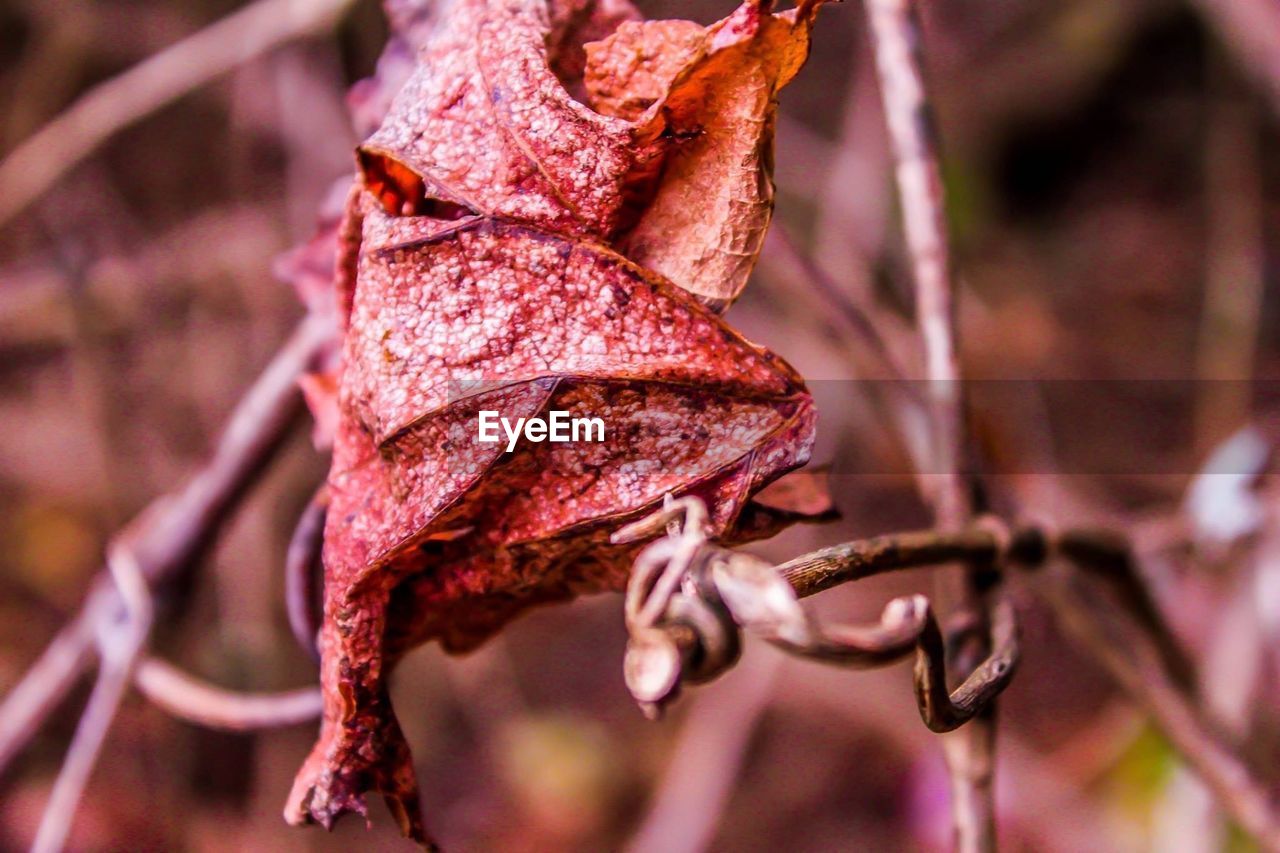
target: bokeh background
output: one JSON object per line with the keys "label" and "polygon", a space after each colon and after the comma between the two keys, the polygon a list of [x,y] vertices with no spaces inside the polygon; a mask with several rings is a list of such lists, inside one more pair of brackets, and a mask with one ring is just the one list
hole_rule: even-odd
{"label": "bokeh background", "polygon": [[[1279,766],[1280,537],[1263,529],[1227,547],[1169,545],[1166,532],[1189,521],[1185,496],[1211,452],[1249,426],[1265,448],[1276,434],[1280,307],[1276,294],[1280,222],[1280,29],[1271,0],[936,0],[925,4],[925,38],[961,283],[964,369],[986,387],[1020,389],[976,417],[997,486],[1065,520],[1102,521],[1140,533],[1163,605],[1206,667],[1206,683],[1262,768]],[[354,139],[342,97],[348,84],[370,73],[387,31],[376,2],[359,0],[332,26],[268,52],[120,131],[0,232],[0,689],[8,689],[83,599],[110,533],[201,465],[231,407],[303,312],[291,290],[270,273],[276,255],[310,236],[317,207],[335,178],[350,170]],[[452,850],[941,850],[948,840],[946,781],[938,744],[917,719],[907,665],[859,673],[794,661],[756,645],[722,681],[689,692],[662,723],[647,723],[629,699],[620,673],[625,634],[616,595],[532,612],[479,652],[457,660],[422,648],[397,671],[393,697],[416,757],[430,828]],[[777,216],[792,245],[771,244],[732,321],[811,377],[822,411],[817,462],[831,466],[841,521],[793,530],[752,550],[779,560],[826,543],[929,523],[892,426],[866,381],[885,378],[860,353],[840,303],[876,302],[889,317],[909,318],[909,290],[879,99],[861,5],[851,2],[822,11],[810,63],[783,95],[776,160]],[[1028,580],[1014,589],[1024,626],[1024,665],[1002,703],[998,792],[1002,840],[1009,850],[1249,850],[1142,716],[1061,635]],[[350,818],[332,833],[286,828],[279,815],[293,775],[315,736],[311,725],[247,736],[213,733],[179,722],[133,696],[117,720],[70,836],[73,850],[285,850],[404,849],[382,804],[373,802],[371,831]],[[316,672],[286,629],[280,567],[291,526],[327,467],[301,428],[207,559],[172,592],[154,644],[165,656],[226,687],[266,691],[310,683]],[[0,5],[0,150],[10,150],[91,87],[238,7],[227,0],[8,0]],[[0,850],[29,846],[87,689],[77,691],[0,783]],[[827,620],[871,619],[891,595],[931,588],[925,572],[835,589],[812,603]],[[729,0],[640,2],[647,14],[712,21],[732,10]],[[1262,474],[1249,497],[1267,514],[1280,506]],[[829,280],[820,286],[795,263],[795,249],[820,265]],[[1242,494],[1217,491],[1227,515]]]}

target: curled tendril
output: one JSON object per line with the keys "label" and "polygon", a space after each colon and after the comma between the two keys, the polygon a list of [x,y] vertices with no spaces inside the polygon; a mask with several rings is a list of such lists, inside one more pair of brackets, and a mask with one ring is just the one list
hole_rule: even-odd
{"label": "curled tendril", "polygon": [[886,605],[878,622],[867,625],[821,625],[801,607],[796,588],[778,568],[758,558],[717,546],[707,539],[706,506],[696,497],[668,498],[660,511],[617,532],[615,542],[635,541],[665,530],[666,535],[647,546],[637,557],[626,594],[625,613],[630,638],[623,670],[629,688],[646,713],[655,716],[678,695],[682,683],[698,683],[713,679],[737,663],[743,630],[793,654],[848,667],[867,668],[888,665],[915,652],[915,690],[922,719],[932,731],[943,732],[957,728],[983,711],[1011,680],[1019,658],[1017,616],[1008,600],[1000,596],[994,603],[989,631],[990,653],[954,691],[949,690],[945,639],[927,598],[917,594],[893,599]]}

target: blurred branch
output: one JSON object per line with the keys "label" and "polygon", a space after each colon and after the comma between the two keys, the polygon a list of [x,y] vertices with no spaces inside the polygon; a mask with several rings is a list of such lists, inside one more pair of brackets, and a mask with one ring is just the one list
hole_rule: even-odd
{"label": "blurred branch", "polygon": [[[973,514],[969,483],[961,468],[968,443],[964,421],[957,338],[956,312],[944,197],[931,110],[923,79],[920,24],[914,0],[867,0],[867,9],[888,132],[895,163],[905,237],[914,280],[917,322],[922,343],[931,409],[932,450],[926,497],[933,506],[937,526],[947,532],[967,525]],[[973,724],[942,741],[951,781],[952,809],[956,849],[967,852],[995,849],[994,765],[995,702],[986,702]],[[989,618],[975,565],[938,572],[937,599],[949,619],[967,627],[946,642],[954,650],[954,670],[974,672],[991,650],[986,638]]]}
{"label": "blurred branch", "polygon": [[802,249],[783,222],[775,220],[767,233],[762,261],[767,285],[774,276],[786,282],[785,292],[789,300],[808,297],[800,310],[840,344],[843,356],[851,357],[856,376],[869,380],[859,386],[871,398],[878,400],[894,421],[895,430],[889,431],[901,444],[914,464],[918,480],[929,466],[929,412],[921,384],[909,378],[917,374],[912,360],[918,360],[918,348],[913,327],[888,307],[872,300],[872,293],[859,287],[851,292],[822,265]]}
{"label": "blurred branch", "polygon": [[1280,42],[1280,5],[1271,0],[1194,0],[1194,4],[1217,32],[1224,45],[1232,52],[1244,69],[1264,91],[1277,115],[1280,115]]}
{"label": "blurred branch", "polygon": [[1180,686],[1167,673],[1147,635],[1131,629],[1112,616],[1106,604],[1088,591],[1075,575],[1053,573],[1050,585],[1050,602],[1063,625],[1145,711],[1174,748],[1209,787],[1232,818],[1266,850],[1280,850],[1280,818],[1266,786],[1256,776],[1246,761],[1227,745]]}
{"label": "blurred branch", "polygon": [[20,751],[31,739],[89,665],[94,656],[94,626],[100,619],[97,615],[107,601],[106,597],[95,593],[80,614],[57,634],[40,657],[7,695],[0,709],[0,774],[4,771]]}
{"label": "blurred branch", "polygon": [[628,853],[700,853],[711,848],[722,817],[749,752],[751,740],[774,694],[775,675],[785,659],[778,655],[746,659],[738,678],[722,683],[722,689],[700,695],[684,720],[668,766],[650,800],[647,813],[625,848]]}
{"label": "blurred branch", "polygon": [[98,676],[86,707],[81,717],[41,819],[33,847],[34,853],[55,853],[63,848],[81,797],[126,690],[138,655],[147,640],[154,614],[150,592],[134,554],[124,547],[116,546],[108,556],[108,570],[122,603],[122,617],[97,626],[97,643],[100,659]]}
{"label": "blurred branch", "polygon": [[[238,203],[197,212],[161,231],[151,231],[142,245],[87,261],[81,282],[76,282],[64,263],[17,262],[0,267],[0,281],[4,282],[4,299],[0,301],[0,337],[6,354],[16,352],[29,359],[42,352],[58,352],[76,339],[78,322],[67,294],[79,284],[85,298],[101,309],[92,318],[99,335],[110,339],[143,323],[161,297],[185,297],[210,281],[241,280],[258,275],[278,248],[271,218],[261,209]],[[218,245],[217,253],[194,253],[191,246]]]}
{"label": "blurred branch", "polygon": [[321,694],[319,688],[305,688],[279,693],[243,693],[225,690],[206,683],[157,658],[148,657],[138,664],[134,679],[138,690],[154,704],[175,716],[204,727],[233,731],[246,731],[292,725],[318,718],[321,712]]}
{"label": "blurred branch", "polygon": [[928,467],[929,417],[927,402],[918,385],[909,378],[914,372],[911,359],[917,346],[911,326],[886,307],[850,294],[836,282],[823,266],[802,250],[783,222],[774,222],[766,239],[766,258],[777,260],[788,267],[830,307],[835,309],[852,335],[841,338],[849,344],[856,361],[867,363],[861,370],[886,381],[870,383],[867,387],[870,393],[882,396],[906,450],[914,461],[921,490],[928,488],[920,472]]}
{"label": "blurred branch", "polygon": [[[1079,853],[1086,850],[1138,849],[1141,835],[1131,816],[1103,806],[1105,794],[1069,775],[1061,763],[1020,737],[1015,728],[1002,732],[1000,762],[1009,795],[1001,801],[1001,815],[1014,827],[1021,846],[1042,853]],[[783,669],[771,705],[819,731],[829,726],[858,733],[858,737],[901,755],[904,763],[925,763],[921,753],[932,745],[931,737],[895,702],[885,700],[887,681],[895,675],[887,670],[864,674],[856,691],[837,678],[816,678],[809,667],[790,666]],[[936,850],[936,844],[916,845]]]}
{"label": "blurred branch", "polygon": [[1194,694],[1196,681],[1195,668],[1164,619],[1142,574],[1135,554],[1127,536],[1119,532],[1103,529],[1082,528],[1062,531],[1056,538],[1055,551],[1081,569],[1101,579],[1113,589],[1121,605],[1152,641],[1169,676],[1178,687],[1190,696]]}
{"label": "blurred branch", "polygon": [[954,297],[942,184],[918,49],[920,42],[919,24],[912,0],[868,0],[867,6],[887,123],[895,161],[904,230],[915,285],[917,324],[924,355],[924,368],[933,421],[932,494],[928,495],[942,528],[958,528],[973,514],[960,464],[966,445],[957,347]]}
{"label": "blurred branch", "polygon": [[[1263,174],[1259,148],[1259,108],[1228,68],[1220,52],[1213,51],[1208,64],[1210,92],[1204,157],[1205,257],[1203,304],[1197,337],[1196,370],[1198,392],[1193,422],[1196,457],[1206,458],[1219,443],[1251,420],[1251,393],[1266,287],[1264,228]],[[1280,26],[1276,28],[1271,45],[1272,55],[1280,53]],[[1280,7],[1273,5],[1280,23]]]}
{"label": "blurred branch", "polygon": [[[93,658],[96,644],[102,661],[98,680],[46,812],[47,831],[42,828],[40,848],[57,850],[62,841],[53,825],[59,821],[64,833],[82,789],[149,628],[149,589],[172,579],[193,562],[214,537],[226,518],[265,468],[302,411],[296,380],[332,343],[332,318],[311,314],[298,327],[233,411],[210,463],[180,491],[157,499],[113,540],[106,575],[98,580],[81,610],[0,705],[0,773],[72,688]],[[142,632],[136,643],[133,632]]]}
{"label": "blurred branch", "polygon": [[[910,334],[910,329],[899,316],[875,305],[858,304],[838,286],[829,274],[798,245],[783,222],[773,222],[767,237],[767,246],[772,249],[800,274],[801,279],[822,295],[827,302],[839,312],[873,362],[879,365],[886,377],[898,384],[905,385],[908,375],[896,350],[904,347],[893,347],[886,336],[892,336],[894,340],[900,342]],[[911,394],[911,386],[906,386],[903,393]]]}
{"label": "blurred branch", "polygon": [[[810,241],[816,263],[840,276],[840,292],[858,301],[882,304],[874,266],[886,258],[890,225],[897,216],[893,196],[889,145],[883,118],[877,74],[870,57],[857,56],[846,89],[839,132],[828,157],[821,161],[829,164],[829,179],[815,189],[818,207]],[[891,309],[889,313],[898,321],[912,346],[909,358],[917,357],[912,325]],[[901,306],[899,287],[890,296]]]}
{"label": "blurred branch", "polygon": [[[1270,796],[1269,789],[1239,751],[1207,717],[1194,692],[1195,670],[1151,596],[1153,572],[1142,568],[1139,556],[1127,540],[1148,540],[1155,551],[1167,547],[1171,541],[1183,542],[1189,535],[1186,521],[1157,523],[1153,518],[1126,525],[1124,534],[1093,528],[1070,529],[1049,538],[1050,543],[1066,542],[1066,547],[1050,546],[1082,572],[1048,571],[1048,582],[1039,586],[1067,634],[1112,677],[1123,692],[1147,715],[1168,740],[1171,747],[1212,792],[1221,806],[1264,850],[1280,850],[1280,809]],[[1058,488],[1053,502],[1069,506],[1071,515],[1091,515],[1075,492]],[[1124,586],[1142,589],[1151,604],[1134,608],[1135,596],[1125,591]],[[1114,595],[1106,599],[1098,594],[1097,581],[1110,586]],[[1125,619],[1115,612],[1115,604],[1124,608]]]}
{"label": "blurred branch", "polygon": [[323,32],[330,27],[354,0],[257,0],[249,5],[195,33],[86,92],[64,111],[10,152],[0,164],[0,227],[5,224],[50,188],[115,133],[221,75],[289,41]]}
{"label": "blurred branch", "polygon": [[328,501],[327,487],[321,486],[299,518],[287,548],[284,566],[286,611],[290,627],[295,639],[308,656],[318,663],[320,656],[317,640],[322,618],[317,572],[320,566]]}

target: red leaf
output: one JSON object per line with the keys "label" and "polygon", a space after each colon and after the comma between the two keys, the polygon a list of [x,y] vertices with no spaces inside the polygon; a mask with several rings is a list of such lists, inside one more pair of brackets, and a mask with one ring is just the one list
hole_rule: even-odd
{"label": "red leaf", "polygon": [[[757,186],[766,181],[774,93],[802,61],[812,14],[772,16],[756,1],[715,27],[677,26],[678,39],[641,40],[684,55],[624,78],[616,72],[618,40],[583,47],[635,15],[626,5],[580,1],[546,8],[533,0],[460,0],[396,98],[387,119],[360,152],[363,190],[351,195],[336,254],[338,316],[345,333],[340,369],[307,383],[313,407],[336,423],[325,546],[325,615],[321,644],[325,712],[320,739],[296,780],[285,815],[328,825],[345,811],[365,813],[364,792],[381,790],[408,835],[424,842],[410,755],[387,698],[386,675],[407,649],[434,638],[453,652],[473,647],[530,605],[623,586],[635,547],[610,545],[610,532],[650,511],[668,494],[698,494],[711,508],[715,536],[728,543],[770,533],[796,517],[792,500],[768,508],[749,499],[769,481],[807,461],[815,427],[813,404],[799,376],[776,356],[745,341],[714,313],[741,289],[693,288],[704,301],[627,256],[630,229],[646,222],[648,247],[655,223],[684,221],[698,210],[673,212],[692,187],[735,195],[741,178],[716,151],[755,152],[737,164]],[[735,220],[710,201],[693,233],[674,236],[664,264],[703,283],[734,253],[733,270],[750,269],[759,241],[729,246],[723,236],[767,226],[769,193],[746,218]],[[514,421],[557,411],[602,419],[604,441],[481,443],[477,418],[483,409]],[[759,117],[744,123],[726,116],[746,101],[730,67],[752,70]],[[604,116],[570,95],[570,90],[615,104]],[[670,85],[638,118],[633,103]],[[614,72],[591,72],[606,55]],[[365,104],[377,103],[379,91],[367,88]]]}

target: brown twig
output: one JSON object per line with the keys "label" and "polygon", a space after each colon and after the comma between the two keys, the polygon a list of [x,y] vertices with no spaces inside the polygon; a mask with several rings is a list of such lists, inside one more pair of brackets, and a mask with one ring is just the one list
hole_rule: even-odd
{"label": "brown twig", "polygon": [[949,692],[946,665],[946,643],[934,619],[927,620],[918,642],[915,669],[916,692],[922,719],[932,731],[940,733],[952,731],[986,713],[998,695],[1005,689],[1012,678],[1020,656],[1017,623],[1013,606],[1006,598],[998,598],[991,609],[990,652],[987,658],[974,668],[959,686]]}
{"label": "brown twig", "polygon": [[994,519],[986,519],[958,531],[921,530],[874,537],[831,546],[790,560],[776,567],[802,598],[844,583],[889,571],[959,562],[981,565],[1001,560],[1012,565],[1037,568],[1051,555],[1061,556],[1085,572],[1104,581],[1116,593],[1117,601],[1151,640],[1172,680],[1184,691],[1194,691],[1196,669],[1150,593],[1127,536],[1104,528],[1075,528],[1053,533],[1028,525],[1006,533]]}
{"label": "brown twig", "polygon": [[1268,791],[1241,757],[1234,753],[1165,670],[1159,654],[1144,632],[1131,629],[1112,616],[1105,602],[1089,592],[1078,576],[1051,572],[1050,602],[1063,625],[1074,637],[1142,707],[1170,743],[1213,792],[1235,821],[1265,849],[1280,851],[1280,817]]}
{"label": "brown twig", "polygon": [[801,556],[781,564],[777,568],[802,598],[847,582],[892,570],[964,562],[988,564],[1002,556],[1002,549],[1007,549],[1006,559],[1020,563],[1039,563],[1046,545],[1043,534],[1037,528],[1024,528],[1007,535],[995,522],[973,524],[957,531],[919,530],[873,537],[827,547]]}
{"label": "brown twig", "polygon": [[[917,321],[922,342],[932,416],[932,487],[926,496],[933,505],[937,525],[944,531],[960,529],[974,514],[969,487],[961,468],[966,446],[956,334],[954,294],[941,176],[919,53],[920,25],[913,0],[867,0],[871,33],[900,196],[905,236],[914,277]],[[995,827],[993,794],[994,703],[969,725],[943,741],[951,783],[955,847],[962,851],[983,851],[995,849]],[[974,569],[940,571],[937,586],[938,606],[962,623],[978,627],[959,639],[954,664],[957,671],[970,672],[990,651],[985,642],[987,616]]]}
{"label": "brown twig", "polygon": [[[922,719],[935,732],[951,731],[984,712],[1010,681],[1020,655],[1014,610],[1005,599],[997,600],[990,653],[953,692],[949,689],[946,644],[926,597],[917,595],[895,599],[886,606],[878,623],[867,625],[827,625],[815,620],[799,606],[799,598],[874,573],[958,558],[991,563],[1008,561],[1013,539],[993,521],[956,534],[939,531],[919,531],[854,542],[801,557],[781,567],[711,544],[707,539],[706,508],[699,498],[667,499],[663,509],[616,532],[613,541],[629,541],[665,528],[668,534],[649,544],[636,558],[627,591],[625,611],[629,637],[625,669],[627,685],[646,712],[654,716],[677,695],[683,682],[707,682],[737,663],[741,629],[793,654],[847,667],[870,668],[891,664],[916,650],[915,686]],[[1043,536],[1031,530],[1020,537],[1020,559],[1043,560]]]}
{"label": "brown twig", "polygon": [[1115,531],[1091,528],[1064,530],[1055,537],[1054,550],[1081,569],[1101,579],[1113,589],[1120,603],[1151,640],[1160,657],[1162,664],[1175,684],[1186,693],[1193,694],[1196,688],[1196,669],[1169,627],[1143,577],[1135,554],[1127,536]]}
{"label": "brown twig", "polygon": [[915,649],[914,685],[921,718],[930,730],[939,733],[951,732],[986,712],[995,698],[1009,685],[1021,656],[1017,622],[1011,603],[1002,597],[995,603],[991,625],[990,653],[953,691],[949,686],[946,641],[925,596],[918,595],[892,600],[886,607],[879,624],[868,626],[812,626],[801,643],[778,636],[765,637],[775,645],[797,655],[843,665],[868,668],[890,664]]}
{"label": "brown twig", "polygon": [[[190,565],[215,534],[244,493],[261,474],[302,410],[296,379],[332,344],[332,319],[314,315],[303,321],[236,407],[208,465],[180,491],[157,499],[117,538],[113,554],[126,552],[149,587],[171,580],[180,570]],[[74,685],[94,658],[94,647],[103,631],[120,623],[127,612],[118,586],[105,576],[94,587],[81,610],[0,705],[0,773],[5,768]],[[114,707],[115,701],[100,679],[94,695],[101,697],[89,709]],[[95,729],[87,727],[84,742],[89,743]],[[94,717],[92,726],[105,725]]]}
{"label": "brown twig", "polygon": [[259,0],[189,36],[86,92],[63,112],[19,145],[0,164],[0,227],[8,222],[117,132],[215,78],[287,42],[328,29],[354,0]]}

